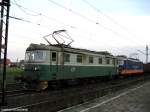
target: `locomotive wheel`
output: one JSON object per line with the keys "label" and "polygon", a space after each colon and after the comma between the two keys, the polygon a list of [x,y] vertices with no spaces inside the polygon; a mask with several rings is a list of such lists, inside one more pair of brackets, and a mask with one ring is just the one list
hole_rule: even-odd
{"label": "locomotive wheel", "polygon": [[46,90],[44,89],[48,88],[48,81],[42,81],[40,82],[39,82],[37,90],[39,91],[42,90]]}

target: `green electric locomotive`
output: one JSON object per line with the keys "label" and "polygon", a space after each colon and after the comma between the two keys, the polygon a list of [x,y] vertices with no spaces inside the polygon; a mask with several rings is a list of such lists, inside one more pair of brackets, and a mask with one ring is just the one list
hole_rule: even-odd
{"label": "green electric locomotive", "polygon": [[100,52],[92,51],[84,49],[79,49],[66,46],[62,45],[46,45],[42,44],[40,45],[36,44],[32,44],[27,48],[25,56],[25,63],[24,74],[23,76],[26,83],[31,84],[35,84],[42,89],[44,89],[48,87],[48,83],[52,81],[65,80],[70,80],[89,78],[95,77],[108,76],[112,77],[113,75],[117,75],[117,61],[116,57],[113,56],[106,52]]}
{"label": "green electric locomotive", "polygon": [[70,44],[66,45],[62,43],[60,44],[54,36],[53,35],[58,33],[60,32],[64,32],[65,30],[54,31],[52,37],[53,36],[56,41],[58,43],[56,44],[52,44],[48,41],[49,45],[41,44],[30,44],[26,51],[25,58],[25,63],[23,79],[26,85],[31,86],[33,86],[39,89],[45,89],[52,83],[50,82],[61,81],[78,80],[78,79],[82,80],[87,79],[101,77],[113,77],[113,76],[118,74],[118,70],[117,59],[116,57],[107,52],[102,52],[92,51],[84,49],[74,48],[69,45]]}

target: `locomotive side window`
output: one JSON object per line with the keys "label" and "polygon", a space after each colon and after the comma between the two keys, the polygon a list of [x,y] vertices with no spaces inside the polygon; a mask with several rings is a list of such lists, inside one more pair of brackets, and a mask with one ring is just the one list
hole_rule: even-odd
{"label": "locomotive side window", "polygon": [[110,59],[106,58],[106,64],[110,64]]}
{"label": "locomotive side window", "polygon": [[70,54],[65,53],[64,56],[64,62],[70,62]]}
{"label": "locomotive side window", "polygon": [[82,63],[82,55],[77,55],[77,61],[78,63]]}
{"label": "locomotive side window", "polygon": [[89,63],[93,63],[93,57],[90,56],[89,59]]}
{"label": "locomotive side window", "polygon": [[52,61],[56,61],[56,52],[52,52]]}
{"label": "locomotive side window", "polygon": [[98,62],[99,60],[99,64],[102,64],[102,58],[99,58]]}
{"label": "locomotive side window", "polygon": [[115,65],[115,60],[116,59],[112,58],[112,64]]}

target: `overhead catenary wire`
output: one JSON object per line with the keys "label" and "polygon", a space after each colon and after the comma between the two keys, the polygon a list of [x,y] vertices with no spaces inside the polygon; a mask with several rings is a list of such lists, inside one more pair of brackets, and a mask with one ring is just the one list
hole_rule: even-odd
{"label": "overhead catenary wire", "polygon": [[47,25],[43,25],[36,23],[33,22],[25,19],[23,18],[16,17],[12,16],[8,16],[12,19],[19,20],[20,21],[31,24],[41,27],[45,28],[46,28],[46,29],[51,27]]}
{"label": "overhead catenary wire", "polygon": [[13,17],[15,16],[9,16],[9,18],[14,19],[21,21],[28,22],[29,23],[33,23],[31,21],[23,19],[24,18]]}
{"label": "overhead catenary wire", "polygon": [[[115,24],[119,26],[123,29],[129,32],[129,30],[115,20],[101,11],[100,9],[94,6],[86,0],[82,0],[83,2],[87,4],[95,10],[100,13],[104,16],[108,18],[110,20]],[[130,31],[130,33],[131,33],[131,32]]]}
{"label": "overhead catenary wire", "polygon": [[[40,12],[40,16],[42,16],[46,18],[57,22],[65,26],[67,26],[73,29],[80,30],[82,30],[77,27],[72,25],[69,25],[65,23],[59,21],[47,16],[41,13]],[[21,21],[30,23],[35,25],[42,26],[39,24],[37,24],[27,20],[24,20],[26,19],[14,17],[12,16],[13,19],[20,20]],[[38,16],[39,12],[34,11],[28,8],[24,7],[17,3],[19,5],[17,5],[16,5],[17,4],[12,2],[14,6],[15,4],[16,6],[20,5],[18,6],[20,6],[27,10],[33,12],[31,13],[35,13],[36,16],[37,14]],[[90,32],[88,31],[83,31],[83,28],[81,33],[86,32],[86,34]],[[93,40],[94,41],[93,39],[89,38],[89,40]],[[29,16],[33,16],[31,15],[29,15]],[[88,39],[88,37],[85,38]],[[27,14],[28,15],[27,13],[24,14]],[[44,27],[46,27],[45,25]]]}
{"label": "overhead catenary wire", "polygon": [[[49,19],[53,20],[62,24],[66,26],[68,26],[72,28],[77,28],[77,27],[70,25],[68,25],[55,19],[53,19],[47,16],[42,14],[43,13],[36,12],[30,9],[24,7],[17,3],[16,2],[17,1],[13,0],[15,1],[15,3],[12,3],[27,10],[33,12],[31,13],[35,13],[35,15],[38,15],[43,16]],[[93,23],[96,23],[94,20],[90,19],[83,15],[79,13],[77,13],[77,12],[70,9],[58,3],[51,0],[48,0],[51,2],[56,5],[69,11],[70,11],[78,16],[79,16]],[[125,36],[121,34],[116,31],[115,31],[112,29],[104,26],[100,24],[97,24],[107,30],[108,30],[112,32],[116,35],[126,38]],[[39,25],[41,24],[36,24]],[[28,14],[27,12],[26,14]]]}
{"label": "overhead catenary wire", "polygon": [[[127,40],[131,42],[132,40],[132,44],[138,45],[139,46],[143,46],[143,45],[136,42],[135,41],[135,40],[130,39],[132,38],[127,38],[127,36],[121,34],[116,31],[114,31],[114,30],[104,26],[100,24],[96,24],[97,25],[101,26],[102,27],[107,30],[111,31],[112,32],[116,35],[122,37],[126,40]],[[82,16],[84,15],[80,16],[81,14],[78,13],[60,4],[51,0],[47,0],[49,1],[53,1],[51,2],[58,6],[67,10],[81,17],[89,21],[94,23],[95,24],[96,22],[90,19],[85,16]],[[117,49],[119,49],[118,47]],[[75,12],[76,13],[74,13],[74,12]]]}
{"label": "overhead catenary wire", "polygon": [[[100,13],[111,21],[115,24],[117,25],[124,30],[134,37],[137,37],[134,33],[129,30],[124,26],[122,25],[114,19],[109,16],[101,11],[100,9],[96,7],[86,0],[82,0],[82,1],[91,7],[95,10]],[[138,51],[141,51],[137,49],[135,49]],[[130,40],[131,40],[131,39],[130,38]]]}
{"label": "overhead catenary wire", "polygon": [[[18,6],[20,9],[21,10],[28,15],[35,16],[39,16],[40,14],[41,13],[36,14],[38,13],[35,14],[32,14],[25,11],[27,10],[32,11],[28,9],[24,7],[23,7],[16,2],[16,0],[14,0],[15,3],[14,4]],[[13,3],[12,1],[11,3]]]}
{"label": "overhead catenary wire", "polygon": [[[79,30],[79,28],[75,26],[66,24],[66,23],[60,21],[45,15],[45,14],[40,13],[40,16],[42,16],[46,18],[59,23],[65,26],[67,26],[73,29],[75,29]],[[35,24],[35,23],[32,22],[24,19],[23,18],[19,18],[11,16],[11,18],[18,20],[17,19],[21,21],[28,22]],[[17,7],[19,5],[20,6],[27,10],[33,12],[31,13],[35,13],[35,15],[38,15],[39,13],[30,9],[23,6],[17,3],[18,4]],[[16,5],[16,3],[11,2],[14,4],[12,5]],[[84,32],[88,33],[90,32],[85,31]],[[33,16],[34,15],[30,15],[29,13],[29,16]],[[36,24],[36,25],[40,25],[41,26],[40,24]],[[26,13],[27,14],[28,16],[28,13]],[[80,30],[81,30],[81,29],[80,28]],[[83,32],[83,29],[82,30]]]}
{"label": "overhead catenary wire", "polygon": [[[91,22],[93,22],[93,23],[97,23],[94,21],[90,19],[89,18],[69,8],[66,7],[52,0],[47,0],[60,7],[65,9]],[[109,28],[102,25],[101,24],[95,24],[100,26],[103,27],[104,29],[108,30],[119,36],[124,37],[126,39],[127,37],[123,35],[122,35],[116,31],[113,30],[113,29]],[[132,40],[132,39],[128,38],[130,41],[132,41],[134,44],[139,45],[141,46],[142,45],[134,41],[134,40]],[[120,25],[119,23],[117,23],[116,21],[113,22],[123,28],[124,30],[126,30],[129,32],[126,28]],[[109,17],[110,20],[111,18],[108,16],[107,17]],[[142,46],[143,46],[143,45]]]}
{"label": "overhead catenary wire", "polygon": [[[37,24],[25,19],[16,17],[10,16],[11,19],[13,19],[25,22],[35,25],[37,25],[41,27],[41,26],[45,28],[48,28],[48,26],[45,26]],[[91,41],[97,42],[95,41],[94,40],[89,38],[89,40],[93,40]],[[88,37],[85,38],[88,39]],[[48,36],[49,36],[49,35],[48,34]]]}
{"label": "overhead catenary wire", "polygon": [[122,29],[124,30],[134,37],[136,37],[136,35],[124,26],[122,25],[114,19],[109,16],[101,11],[100,9],[96,7],[86,0],[82,0],[82,1],[91,7],[95,10],[100,13],[111,21]]}
{"label": "overhead catenary wire", "polygon": [[[48,16],[40,12],[34,11],[19,4],[14,0],[14,2],[11,2],[12,4],[17,6],[18,8],[19,6],[19,10],[21,8],[20,7],[24,9],[24,10],[21,10],[22,11],[26,14],[30,16],[41,16],[51,20],[59,23],[63,25],[67,26],[71,28],[77,28],[75,26],[71,25],[69,25],[58,20]],[[28,11],[32,13],[34,14],[27,13],[27,12]],[[25,10],[26,10],[28,10],[26,11]]]}
{"label": "overhead catenary wire", "polygon": [[[127,38],[128,37],[124,35],[119,33],[116,31],[103,25],[99,23],[100,24],[96,24],[97,22],[79,13],[71,9],[66,7],[66,6],[60,4],[52,0],[47,0],[54,4],[69,11],[70,12],[71,12],[76,15],[79,16],[88,21],[94,23],[94,24],[99,26],[105,29],[106,30],[110,31],[116,35],[124,38],[125,39],[127,39]],[[133,42],[134,44],[139,45],[141,45],[139,46],[143,45],[136,42],[130,38],[129,37],[128,40],[129,40]]]}
{"label": "overhead catenary wire", "polygon": [[[29,11],[33,12],[31,11],[35,12],[35,15],[38,15],[39,13],[39,16],[42,16],[52,20],[52,18],[47,16],[48,15],[41,14],[43,13],[36,12],[32,10],[28,9],[30,10],[27,9],[29,8],[24,8],[24,9]],[[121,34],[116,31],[113,30],[113,29],[108,30],[110,31],[112,30],[114,34],[115,33],[117,34],[115,35],[122,36]],[[74,13],[75,14],[83,18],[86,19],[87,17],[83,15],[82,17],[82,14]],[[67,25],[66,23],[60,22],[58,23],[60,23],[66,26],[72,27],[70,26],[72,25]],[[96,23],[94,20],[90,19],[87,21],[91,20],[93,20],[89,22]],[[67,8],[68,9],[71,11],[73,11],[71,9]],[[58,22],[58,21],[54,19],[54,21]],[[32,15],[29,14],[31,17]],[[108,29],[106,26],[107,31]],[[26,13],[27,14],[28,16],[28,13]],[[74,25],[73,28],[75,27]],[[95,39],[94,41],[96,42]],[[76,12],[75,10],[74,12]],[[40,24],[39,26],[41,26]],[[14,5],[15,5],[15,4],[14,3]],[[84,18],[84,17],[85,17],[86,18]],[[77,28],[77,27],[76,26],[76,28]],[[104,27],[104,29],[105,29],[105,28]],[[86,37],[86,39],[87,39],[87,38]]]}

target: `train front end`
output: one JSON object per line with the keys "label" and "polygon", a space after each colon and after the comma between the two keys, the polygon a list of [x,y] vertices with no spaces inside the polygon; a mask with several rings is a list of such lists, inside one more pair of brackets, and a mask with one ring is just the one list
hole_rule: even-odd
{"label": "train front end", "polygon": [[25,83],[25,87],[27,88],[31,88],[43,90],[47,88],[48,86],[47,76],[48,72],[47,70],[48,68],[46,62],[47,64],[47,60],[46,55],[48,49],[46,49],[41,46],[35,44],[31,44],[27,49],[25,55],[25,63],[24,72],[22,77],[22,81]]}

